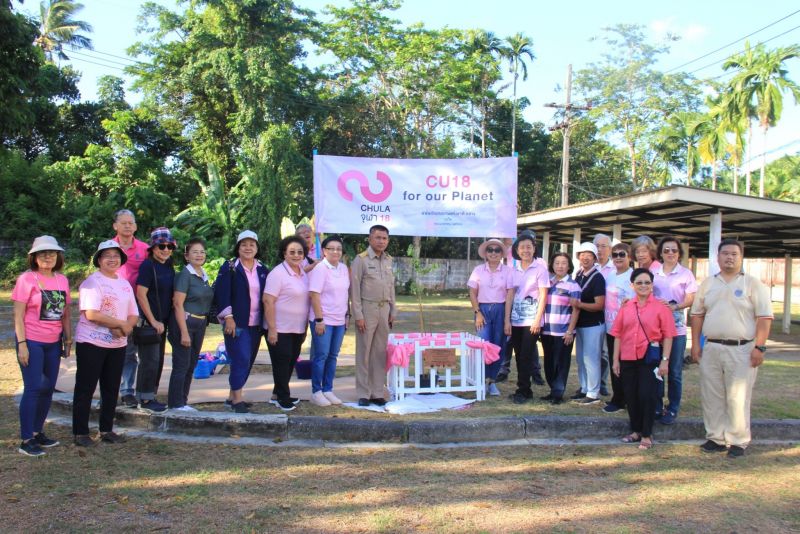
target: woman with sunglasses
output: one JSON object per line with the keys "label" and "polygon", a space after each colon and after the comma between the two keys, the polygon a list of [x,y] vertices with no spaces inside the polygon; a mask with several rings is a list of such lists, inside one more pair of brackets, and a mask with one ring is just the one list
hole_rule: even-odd
{"label": "woman with sunglasses", "polygon": [[136,296],[141,314],[140,325],[151,325],[159,336],[155,343],[143,343],[137,339],[139,354],[139,363],[136,382],[136,397],[141,410],[151,413],[161,413],[167,409],[166,405],[157,401],[156,396],[163,368],[168,324],[172,315],[172,303],[175,275],[172,254],[176,247],[176,242],[167,227],[158,227],[151,232],[148,249],[148,256],[140,265],[136,288]]}
{"label": "woman with sunglasses", "polygon": [[[606,294],[604,307],[606,332],[605,340],[609,354],[613,354],[615,339],[610,333],[617,315],[622,305],[636,295],[629,280],[633,270],[632,268],[631,247],[625,243],[617,243],[612,247],[611,256],[614,268],[613,272],[609,274],[606,280]],[[611,373],[612,396],[602,411],[608,413],[613,413],[625,408],[625,400],[623,387],[619,377]]]}
{"label": "woman with sunglasses", "polygon": [[183,411],[197,411],[188,404],[188,395],[197,361],[202,347],[207,325],[207,318],[213,299],[213,290],[209,284],[209,278],[203,267],[206,257],[205,241],[200,238],[191,238],[185,246],[184,253],[186,264],[182,271],[175,277],[175,289],[173,297],[174,312],[168,329],[169,339],[172,349],[172,370],[169,381],[168,408]]}
{"label": "woman with sunglasses", "polygon": [[[621,307],[610,332],[616,339],[613,355],[613,373],[621,378],[628,410],[631,433],[622,438],[622,443],[640,443],[639,448],[645,450],[653,446],[652,433],[658,384],[668,372],[668,361],[675,329],[671,311],[653,296],[653,274],[648,269],[639,267],[632,272],[630,280],[636,296],[628,301]],[[651,343],[661,345],[661,361],[657,364],[648,362],[645,356]]]}
{"label": "woman with sunglasses", "polygon": [[312,338],[312,390],[311,403],[320,406],[341,405],[342,401],[333,393],[333,381],[335,377],[337,360],[345,333],[349,316],[349,294],[350,280],[348,268],[342,260],[343,250],[343,243],[340,236],[334,235],[326,238],[321,245],[324,256],[319,265],[308,273],[309,292],[311,304],[309,319]]}
{"label": "woman with sunglasses", "polygon": [[692,271],[680,264],[683,254],[682,245],[679,239],[673,236],[665,236],[658,242],[657,255],[662,264],[654,273],[654,296],[669,307],[672,312],[677,334],[673,341],[669,360],[668,387],[668,407],[663,407],[664,382],[659,382],[659,393],[656,404],[656,417],[663,424],[673,424],[679,413],[682,394],[682,371],[687,334],[686,309],[691,307],[698,287]]}
{"label": "woman with sunglasses", "polygon": [[500,392],[496,384],[497,375],[504,360],[504,351],[506,335],[504,331],[504,319],[505,303],[510,295],[513,299],[512,268],[502,262],[506,254],[506,246],[498,239],[490,239],[479,245],[478,256],[486,261],[474,269],[467,283],[474,316],[475,326],[478,336],[500,347],[500,359],[485,366],[485,377],[487,384],[487,395],[499,396]]}
{"label": "woman with sunglasses", "polygon": [[42,430],[48,414],[59,371],[60,357],[68,357],[72,343],[69,305],[71,301],[68,279],[60,272],[64,265],[63,249],[52,236],[40,236],[35,239],[27,257],[28,269],[17,278],[12,295],[14,318],[14,329],[18,364],[22,374],[24,387],[19,406],[20,429],[22,442],[18,451],[29,456],[40,456],[46,453],[42,449],[59,445],[58,441],[47,437]]}
{"label": "woman with sunglasses", "polygon": [[289,383],[303,343],[305,341],[309,315],[309,289],[308,276],[302,267],[303,259],[307,256],[308,251],[305,241],[296,235],[282,239],[279,245],[279,252],[284,261],[272,269],[267,278],[263,296],[264,314],[268,328],[267,339],[272,368],[274,384],[273,392],[276,397],[275,404],[283,411],[293,411],[298,399],[291,397]]}

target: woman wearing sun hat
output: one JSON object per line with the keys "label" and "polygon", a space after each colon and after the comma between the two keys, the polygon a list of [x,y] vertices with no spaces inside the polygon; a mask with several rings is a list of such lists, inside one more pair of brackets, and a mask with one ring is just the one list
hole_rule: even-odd
{"label": "woman wearing sun hat", "polygon": [[40,236],[35,239],[27,257],[28,269],[18,277],[12,294],[16,348],[18,361],[23,378],[24,388],[19,407],[21,438],[20,453],[30,456],[40,456],[46,453],[41,449],[59,445],[58,441],[48,438],[42,430],[48,414],[59,370],[59,356],[68,357],[72,343],[69,305],[71,301],[68,280],[60,271],[64,265],[63,249],[52,236]]}
{"label": "woman wearing sun hat", "polygon": [[169,229],[165,227],[158,227],[152,231],[148,245],[148,256],[140,265],[136,288],[136,295],[141,315],[141,323],[154,327],[160,339],[157,343],[139,344],[139,364],[136,382],[136,394],[139,408],[150,413],[160,413],[166,410],[166,405],[159,402],[156,397],[163,368],[168,325],[172,314],[172,302],[175,274],[172,254],[177,244]]}
{"label": "woman wearing sun hat", "polygon": [[495,380],[503,362],[506,335],[504,331],[504,320],[505,302],[514,291],[512,280],[513,268],[501,262],[506,255],[506,247],[501,240],[493,238],[487,240],[480,245],[478,251],[479,257],[485,260],[484,264],[476,266],[468,280],[467,284],[473,311],[476,331],[481,338],[501,347],[500,357],[497,361],[486,365],[485,372],[488,395],[500,396]]}
{"label": "woman wearing sun hat", "polygon": [[245,413],[249,411],[248,405],[243,399],[243,389],[256,358],[263,330],[262,326],[263,314],[262,294],[266,283],[268,269],[258,259],[260,251],[257,233],[246,229],[238,235],[234,253],[234,260],[224,262],[220,268],[215,285],[215,301],[219,310],[217,318],[223,325],[224,339],[228,358],[230,362],[230,373],[229,377],[230,393],[228,402],[236,413]]}
{"label": "woman wearing sun hat", "polygon": [[77,367],[73,400],[73,432],[76,445],[85,447],[95,444],[89,434],[89,420],[92,397],[99,381],[101,393],[101,404],[99,426],[101,440],[108,443],[124,442],[124,437],[112,431],[127,343],[127,339],[139,317],[133,290],[128,281],[116,272],[128,259],[117,242],[110,240],[100,243],[93,257],[93,263],[99,270],[93,273],[80,285],[79,292],[80,317],[75,332]]}

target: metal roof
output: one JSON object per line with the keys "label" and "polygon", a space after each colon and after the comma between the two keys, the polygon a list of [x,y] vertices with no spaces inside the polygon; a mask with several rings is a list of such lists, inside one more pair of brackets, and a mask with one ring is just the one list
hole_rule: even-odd
{"label": "metal roof", "polygon": [[573,231],[576,227],[581,229],[582,240],[588,240],[597,233],[612,235],[613,224],[622,225],[622,240],[628,242],[638,235],[648,235],[657,241],[660,236],[672,234],[689,244],[692,255],[704,256],[709,246],[709,216],[720,211],[722,215],[722,238],[738,238],[745,243],[745,256],[753,258],[781,257],[788,253],[794,256],[800,255],[800,204],[684,186],[672,186],[664,188],[635,193],[521,215],[517,218],[518,227],[534,229],[539,234],[549,230],[551,243],[572,243]]}

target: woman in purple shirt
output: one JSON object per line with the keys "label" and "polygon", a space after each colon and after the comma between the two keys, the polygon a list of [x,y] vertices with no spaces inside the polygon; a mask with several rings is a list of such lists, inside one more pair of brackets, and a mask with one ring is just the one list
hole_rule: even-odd
{"label": "woman in purple shirt", "polygon": [[277,399],[274,403],[283,411],[293,411],[298,400],[291,397],[289,383],[303,343],[306,337],[309,311],[308,276],[302,267],[302,263],[308,252],[305,241],[298,236],[290,236],[281,241],[279,247],[280,256],[284,258],[283,263],[276,265],[268,275],[263,295],[264,313],[268,328],[267,339],[272,368],[274,383],[273,391]]}
{"label": "woman in purple shirt", "polygon": [[504,357],[505,335],[504,330],[504,319],[505,303],[510,295],[513,299],[512,268],[502,263],[506,251],[503,243],[498,239],[490,239],[479,245],[478,254],[485,262],[474,269],[467,283],[471,302],[475,318],[475,326],[478,336],[500,347],[500,359],[485,366],[485,375],[488,395],[499,396],[500,392],[496,385],[495,381]]}

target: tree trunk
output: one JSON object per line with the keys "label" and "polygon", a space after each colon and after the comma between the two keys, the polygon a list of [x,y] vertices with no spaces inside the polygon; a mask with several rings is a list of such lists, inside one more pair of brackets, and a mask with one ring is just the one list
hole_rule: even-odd
{"label": "tree trunk", "polygon": [[763,198],[765,195],[765,178],[766,156],[767,138],[768,126],[764,126],[763,137],[763,142],[761,164],[760,172],[759,193],[759,197]]}
{"label": "tree trunk", "polygon": [[717,186],[717,161],[715,158],[712,162],[712,190],[716,190]]}
{"label": "tree trunk", "polygon": [[633,143],[628,143],[629,156],[631,161],[631,177],[632,183],[634,190],[638,189],[637,185],[636,166],[635,151],[635,147]]}
{"label": "tree trunk", "polygon": [[751,157],[752,133],[752,121],[748,121],[748,136],[746,162],[746,176],[745,191],[745,195],[749,196],[751,191],[751,171],[750,167]]}
{"label": "tree trunk", "polygon": [[512,107],[512,128],[511,151],[511,156],[514,156],[515,150],[515,136],[516,114],[516,110],[517,102],[516,98],[517,86],[517,60],[515,57],[514,66],[513,96]]}

